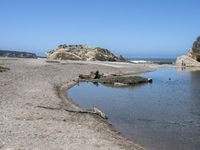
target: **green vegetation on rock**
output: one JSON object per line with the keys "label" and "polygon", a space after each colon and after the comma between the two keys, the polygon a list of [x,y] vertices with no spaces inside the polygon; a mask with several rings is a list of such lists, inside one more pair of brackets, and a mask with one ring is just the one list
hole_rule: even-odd
{"label": "green vegetation on rock", "polygon": [[126,87],[139,84],[144,83],[152,82],[152,79],[145,78],[140,76],[122,76],[118,75],[114,74],[116,75],[105,76],[102,74],[100,74],[98,70],[96,72],[92,72],[88,75],[86,75],[80,74],[79,77],[79,81],[88,81],[92,82],[96,84],[101,83],[101,84],[113,87]]}
{"label": "green vegetation on rock", "polygon": [[98,82],[104,84],[112,85],[117,87],[122,86],[130,86],[139,84],[144,83],[148,83],[149,81],[148,79],[143,77],[137,76],[119,76],[115,77],[107,77],[99,79],[93,80],[91,81]]}

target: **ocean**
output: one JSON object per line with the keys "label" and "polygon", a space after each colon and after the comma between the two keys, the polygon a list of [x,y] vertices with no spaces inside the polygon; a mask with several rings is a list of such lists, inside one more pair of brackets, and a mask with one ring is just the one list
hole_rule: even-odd
{"label": "ocean", "polygon": [[175,58],[127,58],[128,60],[134,63],[152,63],[167,64],[174,64],[176,60]]}

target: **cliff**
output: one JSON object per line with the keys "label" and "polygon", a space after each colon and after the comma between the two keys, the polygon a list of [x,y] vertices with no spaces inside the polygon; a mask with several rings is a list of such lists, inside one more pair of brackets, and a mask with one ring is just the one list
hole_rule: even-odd
{"label": "cliff", "polygon": [[187,55],[184,55],[177,57],[176,64],[177,66],[192,67],[200,66],[200,36],[198,37],[197,37],[196,41],[193,43],[192,48],[189,49],[189,51]]}
{"label": "cliff", "polygon": [[0,51],[0,57],[7,57],[22,58],[37,58],[36,54],[28,52],[15,51],[1,50]]}
{"label": "cliff", "polygon": [[198,61],[199,63],[200,61],[200,35],[193,44],[192,48],[189,50],[188,56],[189,56]]}
{"label": "cliff", "polygon": [[115,55],[108,50],[103,48],[95,47],[97,48],[91,48],[86,45],[69,45],[63,44],[65,45],[60,45],[54,50],[47,52],[47,59],[53,59],[70,60],[75,60],[92,61],[97,61],[95,60],[102,61],[127,61],[121,56],[119,57]]}

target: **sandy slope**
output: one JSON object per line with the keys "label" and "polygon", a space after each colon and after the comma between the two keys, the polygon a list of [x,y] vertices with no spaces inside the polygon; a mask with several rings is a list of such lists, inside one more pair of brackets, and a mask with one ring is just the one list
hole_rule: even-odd
{"label": "sandy slope", "polygon": [[[8,60],[4,59],[0,59],[0,63],[12,69],[8,71],[0,74],[0,149],[54,149],[58,150],[60,149],[79,150],[81,149],[86,150],[111,149],[116,150],[121,149],[125,149],[129,150],[134,149],[144,149],[138,146],[117,133],[106,121],[95,115],[87,114],[70,113],[62,109],[63,104],[56,92],[55,87],[63,84],[77,78],[80,73],[88,73],[91,71],[100,70],[100,72],[109,73],[139,72],[151,70],[153,68],[144,67],[144,65],[129,65],[121,63],[111,63],[93,62],[95,63],[77,62],[69,61],[62,64],[54,63],[46,63],[45,60],[29,59],[12,59]],[[37,107],[42,106],[55,108],[54,110]]]}

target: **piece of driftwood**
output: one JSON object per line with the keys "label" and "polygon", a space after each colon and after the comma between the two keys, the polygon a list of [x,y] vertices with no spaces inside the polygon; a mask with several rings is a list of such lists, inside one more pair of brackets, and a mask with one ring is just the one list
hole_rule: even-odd
{"label": "piece of driftwood", "polygon": [[40,105],[36,107],[45,109],[54,110],[59,110],[64,109],[66,111],[74,113],[85,113],[94,114],[98,115],[104,119],[108,119],[106,115],[101,110],[96,107],[92,108],[94,109],[88,110],[77,110],[65,108],[56,108],[45,106],[40,106]]}
{"label": "piece of driftwood", "polygon": [[105,119],[108,119],[106,115],[104,114],[106,113],[104,113],[99,109],[97,107],[93,107],[93,109],[94,113],[99,115],[100,116]]}

